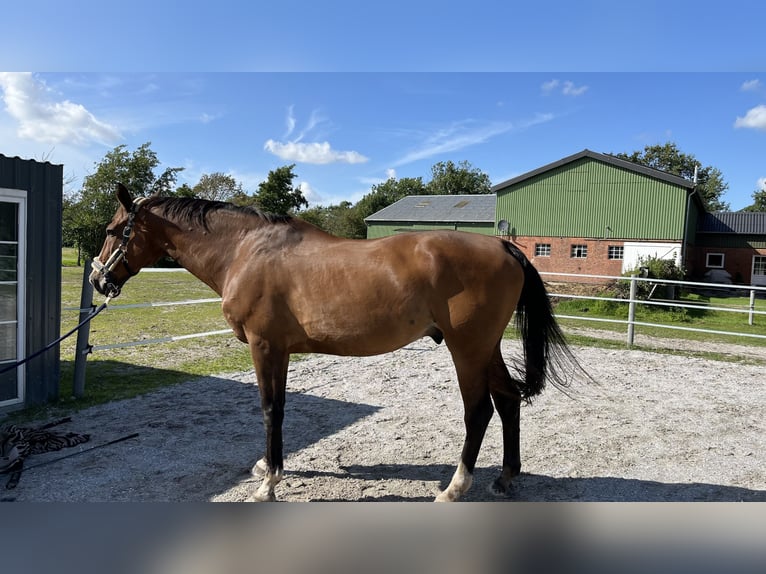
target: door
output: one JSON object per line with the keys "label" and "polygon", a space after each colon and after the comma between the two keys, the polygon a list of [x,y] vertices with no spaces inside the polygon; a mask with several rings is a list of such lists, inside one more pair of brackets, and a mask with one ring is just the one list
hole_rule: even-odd
{"label": "door", "polygon": [[[26,255],[25,251],[26,235],[26,192],[0,188],[0,368],[23,358],[25,351],[25,268]],[[0,407],[23,403],[24,399],[24,367],[20,367],[0,375]]]}

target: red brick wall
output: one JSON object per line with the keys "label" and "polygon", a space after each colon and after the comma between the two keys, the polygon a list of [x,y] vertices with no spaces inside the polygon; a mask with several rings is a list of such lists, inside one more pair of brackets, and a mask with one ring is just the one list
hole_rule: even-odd
{"label": "red brick wall", "polygon": [[[608,246],[623,246],[623,241],[619,240],[600,239],[545,237],[515,237],[512,242],[520,248],[540,272],[548,272],[618,276],[622,275],[622,260],[608,260]],[[571,258],[571,245],[587,245],[587,258]],[[535,257],[535,247],[538,243],[551,245],[551,257]],[[592,282],[596,283],[606,281],[593,278],[582,278],[581,282]],[[547,280],[557,280],[551,276],[543,276]]]}
{"label": "red brick wall", "polygon": [[688,261],[688,270],[693,278],[698,279],[702,279],[704,275],[710,268],[706,267],[706,255],[709,253],[724,253],[724,269],[732,275],[732,280],[736,283],[751,284],[752,260],[754,255],[766,256],[766,249],[744,248],[728,248],[706,247],[697,247],[690,250]]}

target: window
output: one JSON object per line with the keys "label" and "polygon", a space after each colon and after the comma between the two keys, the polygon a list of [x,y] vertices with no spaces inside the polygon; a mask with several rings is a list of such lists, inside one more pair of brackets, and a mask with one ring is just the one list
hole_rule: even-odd
{"label": "window", "polygon": [[724,268],[724,253],[706,253],[706,267],[711,268]]}
{"label": "window", "polygon": [[608,260],[624,260],[624,246],[608,246]]}
{"label": "window", "polygon": [[551,257],[551,245],[543,243],[536,243],[535,246],[535,257]]}
{"label": "window", "polygon": [[571,246],[571,251],[570,256],[573,258],[587,258],[587,245],[578,244]]}
{"label": "window", "polygon": [[766,276],[766,256],[753,256],[753,275],[757,275]]}

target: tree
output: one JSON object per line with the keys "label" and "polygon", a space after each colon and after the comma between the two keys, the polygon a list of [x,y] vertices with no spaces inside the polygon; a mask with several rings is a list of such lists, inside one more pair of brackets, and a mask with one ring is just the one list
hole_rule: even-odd
{"label": "tree", "polygon": [[766,212],[766,186],[758,190],[752,192],[753,204],[741,210],[747,212]]}
{"label": "tree", "polygon": [[489,176],[477,168],[473,168],[468,161],[464,160],[455,165],[452,161],[438,162],[432,166],[432,180],[427,184],[428,192],[432,194],[451,195],[478,194],[488,194],[491,190],[491,182]]}
{"label": "tree", "polygon": [[195,198],[196,196],[192,187],[185,183],[176,188],[174,192],[173,191],[171,195],[174,197],[185,198]]}
{"label": "tree", "polygon": [[216,171],[215,173],[202,175],[199,182],[192,188],[193,196],[199,198],[217,201],[230,201],[234,198],[244,194],[242,186],[234,177]]}
{"label": "tree", "polygon": [[323,206],[318,206],[312,207],[301,212],[299,217],[333,235],[340,237],[354,237],[354,232],[355,210],[353,204],[348,201],[344,201],[337,205]]}
{"label": "tree", "polygon": [[260,183],[254,201],[255,206],[265,212],[283,215],[296,211],[308,206],[308,202],[305,198],[299,186],[293,187],[293,179],[298,176],[292,171],[296,164],[278,168],[269,172],[266,180]]}
{"label": "tree", "polygon": [[697,190],[700,195],[705,206],[710,211],[725,211],[729,209],[729,204],[721,199],[728,188],[728,184],[724,181],[720,170],[711,166],[702,167],[699,161],[692,155],[682,153],[674,143],[669,142],[662,145],[645,146],[644,151],[635,151],[630,154],[620,153],[612,155],[618,158],[673,174],[692,181],[694,177],[695,167],[697,167]]}
{"label": "tree", "polygon": [[150,147],[149,141],[130,153],[125,145],[121,145],[108,152],[92,174],[85,177],[80,191],[63,204],[63,234],[84,257],[91,258],[98,254],[102,244],[106,227],[119,205],[114,194],[117,181],[125,184],[135,196],[145,196],[170,192],[175,182],[178,174],[184,168],[167,168],[157,177],[154,172],[160,163],[155,152]]}

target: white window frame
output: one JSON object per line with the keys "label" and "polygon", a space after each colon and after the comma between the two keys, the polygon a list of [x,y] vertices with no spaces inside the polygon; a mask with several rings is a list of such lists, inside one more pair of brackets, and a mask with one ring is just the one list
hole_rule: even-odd
{"label": "white window frame", "polygon": [[[17,290],[16,339],[17,347],[15,360],[20,360],[25,356],[26,326],[26,258],[27,192],[23,190],[0,188],[0,202],[7,203],[16,203],[18,207],[17,218],[18,231],[17,240],[17,273],[16,282]],[[20,365],[17,369],[17,398],[0,401],[0,408],[24,403],[25,397],[25,367]]]}
{"label": "white window frame", "polygon": [[[624,260],[625,250],[624,246],[620,245],[608,245],[608,260]],[[619,254],[619,257],[613,255]]]}
{"label": "white window frame", "polygon": [[[551,243],[535,243],[535,257],[551,257]],[[539,250],[542,253],[538,253]]]}
{"label": "white window frame", "polygon": [[766,273],[762,274],[756,274],[756,259],[762,259],[766,260],[766,255],[755,254],[752,259],[751,274],[751,283],[754,285],[766,285],[765,277],[766,279]]}
{"label": "white window frame", "polygon": [[588,244],[571,244],[570,251],[570,258],[583,259],[587,259],[588,249]]}
{"label": "white window frame", "polygon": [[[706,254],[706,268],[715,269],[723,269],[725,262],[725,254],[720,252],[710,252]],[[710,255],[715,256],[720,256],[721,260],[720,265],[711,265],[710,260]]]}

